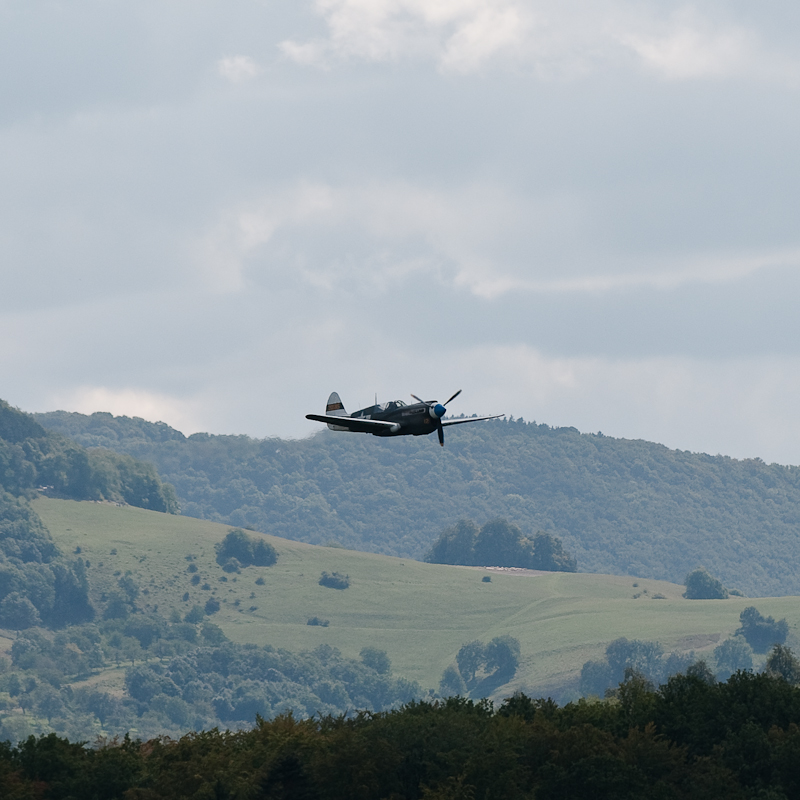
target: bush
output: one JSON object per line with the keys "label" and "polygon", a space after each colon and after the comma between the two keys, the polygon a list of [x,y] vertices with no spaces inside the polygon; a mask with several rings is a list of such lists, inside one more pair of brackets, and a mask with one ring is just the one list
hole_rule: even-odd
{"label": "bush", "polygon": [[728,591],[719,580],[709,574],[704,568],[700,567],[687,575],[685,579],[686,590],[682,596],[687,599],[727,599],[729,594]]}
{"label": "bush", "polygon": [[349,575],[343,575],[337,572],[329,573],[327,571],[323,571],[318,582],[320,586],[342,590],[346,589],[350,586]]}
{"label": "bush", "polygon": [[222,566],[226,565],[231,559],[235,559],[239,565],[244,566],[254,565],[259,566],[270,566],[275,564],[277,560],[277,552],[265,539],[257,539],[246,534],[243,530],[237,528],[230,530],[223,540],[214,546],[217,553],[216,562]]}
{"label": "bush", "polygon": [[330,623],[328,619],[322,619],[316,616],[308,619],[307,625],[311,626],[315,626],[328,627]]}
{"label": "bush", "polygon": [[205,614],[210,616],[216,613],[220,610],[220,602],[214,597],[210,597],[206,602],[204,608]]}

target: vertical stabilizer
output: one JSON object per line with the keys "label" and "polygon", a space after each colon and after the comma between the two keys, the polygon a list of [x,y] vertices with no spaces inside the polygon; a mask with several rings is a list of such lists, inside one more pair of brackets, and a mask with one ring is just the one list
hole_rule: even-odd
{"label": "vertical stabilizer", "polygon": [[[347,413],[337,392],[332,392],[329,397],[326,406],[326,415],[333,416],[347,416]],[[328,428],[332,430],[343,431],[349,430],[347,428],[328,423]]]}

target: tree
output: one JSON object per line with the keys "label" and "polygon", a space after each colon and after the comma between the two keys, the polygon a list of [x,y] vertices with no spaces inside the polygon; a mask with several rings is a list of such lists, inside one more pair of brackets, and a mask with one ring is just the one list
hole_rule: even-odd
{"label": "tree", "polygon": [[577,572],[577,561],[564,550],[560,539],[549,534],[539,531],[533,539],[534,563],[534,568],[551,571]]}
{"label": "tree", "polygon": [[504,635],[491,640],[485,649],[485,655],[486,667],[497,675],[508,676],[509,681],[515,674],[519,663],[520,651],[519,641],[509,635]]}
{"label": "tree", "polygon": [[717,668],[717,678],[722,681],[726,681],[734,673],[741,670],[753,670],[753,651],[741,635],[727,639],[715,648],[713,653]]}
{"label": "tree", "polygon": [[776,622],[772,616],[766,617],[760,614],[753,605],[744,609],[740,615],[740,628],[736,630],[736,635],[742,635],[755,653],[765,653],[773,644],[783,644],[788,634],[788,624],[785,618]]}
{"label": "tree", "polygon": [[236,560],[238,566],[270,566],[275,564],[277,560],[277,552],[266,540],[253,538],[239,528],[230,530],[223,540],[215,545],[217,563],[224,567],[232,558]]}
{"label": "tree", "polygon": [[479,641],[475,640],[462,646],[457,654],[456,659],[459,671],[461,676],[468,686],[476,680],[476,676],[478,672],[483,666],[485,662],[485,646]]}
{"label": "tree", "polygon": [[704,568],[700,567],[687,575],[684,582],[686,587],[683,597],[688,599],[727,599],[729,595],[728,591],[719,580],[710,575]]}
{"label": "tree", "polygon": [[29,599],[18,592],[13,592],[5,597],[0,604],[0,625],[15,630],[23,630],[39,624],[41,620],[38,612]]}
{"label": "tree", "polygon": [[360,657],[363,663],[380,674],[389,674],[391,670],[391,662],[386,652],[372,647],[364,647],[360,652]]}
{"label": "tree", "polygon": [[786,682],[796,686],[800,683],[800,662],[794,655],[791,649],[780,644],[775,644],[767,659],[764,671],[769,675],[783,678]]}
{"label": "tree", "polygon": [[609,644],[606,650],[606,656],[611,672],[611,678],[612,684],[620,683],[624,678],[626,669],[632,669],[653,683],[658,683],[661,678],[663,649],[658,643],[638,640],[628,640],[624,636]]}
{"label": "tree", "polygon": [[584,663],[581,671],[580,682],[580,691],[583,696],[590,696],[603,697],[605,693],[612,685],[612,677],[611,668],[606,660],[596,661],[590,661]]}
{"label": "tree", "polygon": [[444,671],[439,684],[438,694],[442,697],[461,696],[466,694],[467,688],[465,683],[458,670],[454,665],[450,665]]}

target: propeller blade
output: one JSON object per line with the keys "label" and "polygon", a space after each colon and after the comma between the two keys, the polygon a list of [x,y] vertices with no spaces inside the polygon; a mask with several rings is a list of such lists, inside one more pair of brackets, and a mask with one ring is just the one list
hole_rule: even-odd
{"label": "propeller blade", "polygon": [[420,398],[414,394],[412,392],[411,396],[416,400],[421,403],[424,403],[424,401]]}
{"label": "propeller blade", "polygon": [[438,426],[437,430],[440,446],[444,447],[444,432],[443,427],[440,422]]}
{"label": "propeller blade", "polygon": [[458,396],[461,394],[462,390],[460,388],[456,393],[449,398],[443,405],[446,406],[453,400]]}

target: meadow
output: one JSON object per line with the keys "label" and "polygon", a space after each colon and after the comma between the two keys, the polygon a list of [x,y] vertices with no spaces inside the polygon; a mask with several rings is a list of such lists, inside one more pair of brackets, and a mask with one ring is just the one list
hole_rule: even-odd
{"label": "meadow", "polygon": [[[683,586],[661,581],[584,573],[505,574],[492,569],[428,564],[407,559],[313,545],[267,536],[279,555],[274,567],[244,567],[239,574],[226,574],[216,562],[214,546],[228,532],[230,526],[116,504],[38,498],[33,506],[64,553],[77,553],[88,562],[92,601],[101,608],[103,597],[116,588],[119,577],[129,572],[141,590],[137,605],[167,617],[176,610],[183,616],[194,604],[203,606],[211,595],[220,601],[220,609],[212,618],[233,642],[263,644],[295,650],[310,649],[326,642],[354,658],[365,645],[387,651],[396,673],[433,689],[463,643],[509,634],[521,642],[521,663],[515,679],[497,692],[504,697],[517,689],[536,694],[576,681],[583,662],[601,657],[607,644],[620,636],[658,641],[667,649],[694,650],[701,656],[737,629],[742,608],[754,604],[762,613],[789,619],[791,645],[800,619],[800,597],[732,598],[722,601],[683,600]],[[318,585],[322,571],[349,574],[350,587],[343,591]],[[307,625],[312,617],[329,620],[329,627]]]}

